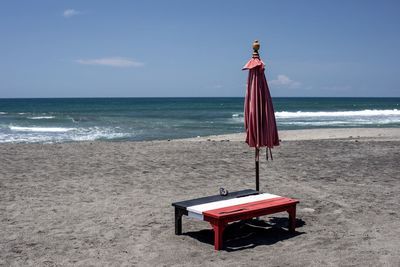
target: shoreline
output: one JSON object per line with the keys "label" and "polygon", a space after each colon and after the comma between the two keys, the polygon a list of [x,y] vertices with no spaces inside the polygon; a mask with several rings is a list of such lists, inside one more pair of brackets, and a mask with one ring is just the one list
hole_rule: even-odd
{"label": "shoreline", "polygon": [[[299,141],[316,140],[339,139],[362,139],[360,140],[368,139],[391,140],[400,140],[400,128],[319,128],[315,129],[283,130],[278,130],[278,133],[280,141]],[[73,141],[53,142],[49,143],[45,142],[44,143],[40,142],[8,142],[0,143],[0,146],[5,145],[50,145],[73,144],[96,143],[135,143],[158,142],[194,142],[217,141],[223,141],[240,142],[245,141],[245,132],[240,133],[236,133],[215,135],[192,137],[185,138],[167,139],[143,140],[103,140],[99,139],[95,140]]]}
{"label": "shoreline", "polygon": [[[313,140],[340,139],[368,139],[372,138],[375,139],[400,140],[400,128],[320,128],[318,129],[283,130],[278,130],[278,134],[281,141],[290,141]],[[235,133],[233,134],[229,134],[215,135],[200,137],[176,139],[171,139],[171,141],[227,141],[227,140],[235,142],[240,141],[245,141],[245,133]],[[163,139],[158,141],[164,141]]]}

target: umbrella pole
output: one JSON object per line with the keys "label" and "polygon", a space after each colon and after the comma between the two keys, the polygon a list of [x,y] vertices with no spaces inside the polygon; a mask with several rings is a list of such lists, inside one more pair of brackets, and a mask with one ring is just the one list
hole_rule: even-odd
{"label": "umbrella pole", "polygon": [[255,153],[255,159],[256,175],[256,191],[259,191],[259,148],[256,148]]}

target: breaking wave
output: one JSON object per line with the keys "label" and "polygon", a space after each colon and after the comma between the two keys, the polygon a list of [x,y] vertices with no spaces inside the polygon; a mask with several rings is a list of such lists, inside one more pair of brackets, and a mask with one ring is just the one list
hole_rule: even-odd
{"label": "breaking wave", "polygon": [[65,132],[74,130],[76,128],[72,128],[54,127],[24,127],[14,126],[10,126],[9,128],[14,131],[31,132]]}
{"label": "breaking wave", "polygon": [[396,109],[388,110],[375,110],[377,109],[372,110],[366,109],[367,110],[353,111],[325,111],[309,112],[301,111],[293,112],[283,111],[279,112],[275,112],[276,118],[292,118],[321,117],[357,117],[380,116],[400,116],[400,110]]}
{"label": "breaking wave", "polygon": [[28,117],[28,119],[34,120],[47,119],[53,119],[56,117],[52,116],[36,116],[32,117]]}
{"label": "breaking wave", "polygon": [[16,142],[19,143],[52,143],[74,141],[83,141],[106,140],[115,140],[134,137],[134,133],[118,132],[114,128],[106,127],[73,128],[53,127],[31,127],[9,126],[8,128],[11,132],[0,132],[0,143]]}

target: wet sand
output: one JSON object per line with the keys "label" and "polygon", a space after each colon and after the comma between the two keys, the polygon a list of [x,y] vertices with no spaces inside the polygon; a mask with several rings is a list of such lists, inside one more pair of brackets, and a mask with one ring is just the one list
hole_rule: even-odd
{"label": "wet sand", "polygon": [[261,191],[299,199],[296,235],[287,233],[287,215],[282,213],[261,217],[264,221],[230,224],[225,233],[225,250],[216,252],[213,247],[213,234],[208,223],[184,217],[183,222],[184,235],[175,237],[172,202],[219,193],[218,189],[222,186],[231,191],[254,188],[254,151],[242,141],[242,134],[168,141],[138,142],[90,142],[59,144],[0,144],[0,266],[226,266],[400,266],[400,129],[352,129],[330,130],[316,130],[280,132],[281,146],[273,150],[275,161],[267,162],[263,157],[260,167]]}

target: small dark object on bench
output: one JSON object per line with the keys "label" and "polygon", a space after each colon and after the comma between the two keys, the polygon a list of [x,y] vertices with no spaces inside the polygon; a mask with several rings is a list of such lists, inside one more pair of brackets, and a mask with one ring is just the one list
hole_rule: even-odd
{"label": "small dark object on bench", "polygon": [[221,196],[227,196],[229,193],[229,191],[222,187],[219,189],[219,191]]}

